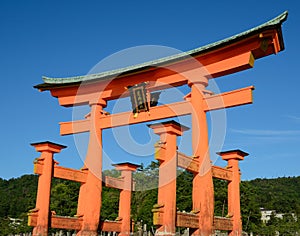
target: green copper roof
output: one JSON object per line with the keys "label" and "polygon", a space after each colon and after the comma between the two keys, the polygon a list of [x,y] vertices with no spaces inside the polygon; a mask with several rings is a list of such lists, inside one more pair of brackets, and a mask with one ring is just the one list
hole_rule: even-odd
{"label": "green copper roof", "polygon": [[110,79],[121,74],[128,73],[128,74],[139,71],[142,71],[146,69],[171,63],[171,62],[178,61],[185,59],[186,57],[199,55],[212,50],[235,42],[242,39],[259,33],[264,30],[278,28],[279,26],[280,34],[279,35],[282,48],[284,48],[283,41],[281,33],[281,24],[287,19],[288,13],[287,11],[273,19],[263,24],[256,27],[220,41],[215,42],[195,49],[166,57],[151,61],[122,68],[109,71],[102,72],[97,74],[91,74],[80,76],[69,77],[63,78],[55,78],[43,77],[44,83],[33,87],[45,90],[49,88],[64,86],[80,83],[84,81],[103,80]]}

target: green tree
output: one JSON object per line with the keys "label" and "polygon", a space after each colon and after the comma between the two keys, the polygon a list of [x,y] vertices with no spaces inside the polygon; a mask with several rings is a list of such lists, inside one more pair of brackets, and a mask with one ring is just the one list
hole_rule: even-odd
{"label": "green tree", "polygon": [[214,214],[217,216],[221,216],[225,217],[227,215],[228,211],[228,192],[227,190],[228,186],[228,182],[224,180],[214,179],[213,178],[214,190]]}
{"label": "green tree", "polygon": [[142,221],[146,224],[150,226],[153,222],[152,213],[153,205],[157,203],[157,198],[158,176],[158,167],[159,165],[157,161],[152,162],[146,167],[142,164],[140,168],[134,173],[135,189],[137,190],[133,193],[132,200],[132,216],[135,222],[139,222]]}
{"label": "green tree", "polygon": [[240,187],[241,211],[243,227],[243,231],[257,233],[260,229],[262,226],[260,208],[256,200],[256,188],[255,188],[247,181],[243,181],[245,182],[242,182]]}
{"label": "green tree", "polygon": [[[119,201],[120,192],[118,189],[110,188],[103,186],[102,189],[102,199],[101,216],[101,220],[114,220],[118,217]],[[108,176],[116,178],[120,177],[121,173],[120,171],[113,169],[111,170],[106,170],[103,172],[103,176]]]}
{"label": "green tree", "polygon": [[118,189],[103,187],[102,190],[102,199],[101,216],[101,220],[115,220],[118,216],[119,202],[119,198],[120,192]]}
{"label": "green tree", "polygon": [[66,216],[73,216],[76,214],[78,197],[80,184],[75,182],[62,180],[56,180],[53,185],[51,191],[51,196],[50,209],[56,213],[57,215]]}
{"label": "green tree", "polygon": [[177,173],[177,177],[176,196],[176,203],[177,207],[180,211],[184,211],[189,212],[192,210],[192,190],[193,178],[193,174],[186,171],[178,170]]}
{"label": "green tree", "polygon": [[1,218],[0,219],[0,235],[7,235],[11,233],[15,233],[10,231],[12,231],[12,230],[9,225],[10,223],[9,219],[7,217],[3,217]]}
{"label": "green tree", "polygon": [[7,216],[16,218],[21,214],[35,207],[35,203],[37,187],[37,176],[31,175],[24,175],[18,178],[14,178],[7,180],[0,179],[0,217],[7,217]]}

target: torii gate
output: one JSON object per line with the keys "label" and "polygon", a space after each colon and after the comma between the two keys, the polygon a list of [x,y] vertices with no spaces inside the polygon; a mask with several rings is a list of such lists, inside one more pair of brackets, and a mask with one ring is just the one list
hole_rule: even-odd
{"label": "torii gate", "polygon": [[[89,170],[78,171],[54,167],[54,175],[82,183],[78,201],[77,218],[65,219],[60,221],[72,223],[78,231],[77,235],[96,235],[100,223],[102,180],[102,130],[115,127],[146,122],[186,115],[192,115],[192,139],[193,157],[178,153],[177,164],[194,173],[192,198],[193,202],[193,212],[191,216],[180,213],[173,213],[166,218],[167,210],[174,210],[174,205],[166,204],[156,206],[154,213],[154,223],[160,227],[156,234],[173,235],[176,226],[193,228],[193,234],[206,236],[211,235],[215,229],[229,230],[230,235],[241,235],[241,223],[239,205],[239,172],[237,162],[248,154],[239,150],[235,150],[219,153],[223,159],[227,160],[232,169],[228,169],[212,166],[209,158],[208,132],[206,113],[213,110],[227,108],[252,103],[252,86],[229,92],[214,95],[205,90],[209,79],[219,77],[252,68],[255,60],[272,54],[276,54],[284,49],[281,25],[287,18],[287,11],[272,20],[254,28],[224,40],[180,54],[126,68],[90,75],[66,78],[43,78],[44,83],[34,87],[42,91],[50,91],[52,96],[57,98],[61,106],[69,107],[89,104],[90,108],[90,116],[83,120],[60,123],[60,135],[67,135],[85,132],[90,132],[89,144],[84,166]],[[131,111],[114,114],[108,114],[103,111],[108,101],[129,95],[126,87],[142,83],[148,81],[148,88],[151,92],[187,84],[191,90],[185,97],[183,101],[149,108],[150,113],[142,112],[136,117]],[[175,122],[168,122],[149,125],[156,133],[160,135],[163,142],[170,143],[168,147],[157,147],[166,154],[157,158],[161,161],[170,160],[176,155],[176,144],[174,136],[181,135],[185,127]],[[214,216],[214,204],[213,177],[228,180],[229,184],[229,210],[232,218],[225,221]],[[30,225],[34,226],[34,235],[46,235],[49,225],[47,208],[43,213],[39,207],[44,206],[41,202],[42,193],[37,195],[37,208],[29,215]],[[41,166],[46,166],[45,162],[47,159],[49,167],[54,164],[48,159],[61,150],[63,146],[47,142],[33,144],[42,155],[35,165],[35,173],[42,175]],[[131,172],[137,168],[130,163],[125,167],[118,167]],[[59,223],[59,218],[51,216],[57,227],[63,227],[68,224]],[[43,176],[42,183],[49,183],[52,176],[48,169],[48,177]],[[128,226],[122,224],[126,229],[118,231],[123,235],[129,235]],[[44,194],[49,195],[49,185]],[[43,191],[39,184],[39,192]],[[124,182],[120,185],[127,186]],[[160,191],[165,191],[159,186]]]}

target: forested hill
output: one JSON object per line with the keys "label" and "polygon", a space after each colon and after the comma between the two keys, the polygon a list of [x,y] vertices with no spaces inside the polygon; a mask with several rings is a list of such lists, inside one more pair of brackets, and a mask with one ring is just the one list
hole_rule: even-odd
{"label": "forested hill", "polygon": [[18,178],[13,178],[9,180],[5,180],[0,178],[0,217],[7,217],[5,216],[14,217],[19,217],[19,215],[23,213],[28,212],[29,209],[33,209],[35,205],[35,201],[37,188],[38,178],[36,175],[24,175]]}
{"label": "forested hill", "polygon": [[300,213],[300,177],[280,177],[282,178],[268,179],[256,179],[248,182],[256,191],[255,197],[258,205],[266,209],[273,209],[278,212],[285,213],[293,212],[291,213]]}
{"label": "forested hill", "polygon": [[[244,230],[251,231],[260,228],[260,207],[282,213],[294,213],[300,217],[300,177],[283,177],[274,179],[257,179],[249,181],[243,181],[241,184],[241,205],[243,224]],[[8,217],[24,219],[23,224],[15,231],[30,230],[26,225],[27,218],[26,213],[35,207],[35,202],[37,187],[38,177],[34,175],[25,175],[18,178],[7,180],[0,179],[0,235],[5,235],[4,229],[9,226],[9,222]],[[52,184],[51,197],[51,210],[55,210],[58,215],[72,216],[76,213],[79,184],[67,181],[59,180],[55,179]],[[133,193],[132,206],[132,216],[136,222],[142,220],[150,226],[152,223],[152,214],[151,210],[157,199],[157,189],[151,189],[146,191],[141,191]],[[191,199],[192,175],[186,172],[180,172],[177,182],[177,205],[180,210],[191,211],[191,207],[192,203]],[[101,216],[104,219],[110,219],[114,220],[117,216],[118,206],[118,190],[103,187],[103,202]],[[215,196],[215,214],[221,216],[226,216],[227,212],[227,191],[226,182],[214,180]],[[153,163],[148,167],[140,170],[135,174],[136,184],[145,186],[149,178],[156,179],[158,172],[157,165]],[[119,174],[115,171],[106,171],[106,174],[116,176]]]}

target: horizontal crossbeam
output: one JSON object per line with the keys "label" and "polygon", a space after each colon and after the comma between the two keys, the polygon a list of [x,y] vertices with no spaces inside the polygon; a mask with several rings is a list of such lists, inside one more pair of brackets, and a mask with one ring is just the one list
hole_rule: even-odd
{"label": "horizontal crossbeam", "polygon": [[100,227],[101,231],[108,232],[121,232],[121,221],[101,221],[100,223]]}
{"label": "horizontal crossbeam", "polygon": [[[77,170],[56,165],[55,164],[54,169],[53,177],[72,181],[76,182],[85,183],[87,178],[87,172],[85,171]],[[124,180],[119,178],[109,177],[111,176],[105,176],[104,180],[103,185],[107,187],[119,189],[124,189]],[[34,173],[40,175],[43,173],[43,169],[44,165],[43,164],[43,160],[37,160],[34,164]]]}
{"label": "horizontal crossbeam", "polygon": [[192,157],[186,156],[185,154],[178,152],[178,158],[177,163],[178,167],[180,167],[187,170],[188,171],[194,173],[198,173],[199,171],[199,164],[198,160]]}
{"label": "horizontal crossbeam", "polygon": [[199,216],[196,214],[191,213],[177,212],[176,219],[177,217],[177,221],[176,226],[178,227],[182,227],[195,229],[199,227]]}
{"label": "horizontal crossbeam", "polygon": [[[187,115],[191,113],[191,106],[189,102],[183,101],[185,102],[179,102],[166,105],[159,106],[151,108],[149,113],[145,112],[139,113],[139,115],[135,118],[132,112],[126,112],[109,115],[104,117],[100,118],[100,126],[99,128],[103,129],[117,127],[127,125],[135,124],[157,120],[161,119],[174,117],[178,116]],[[86,119],[88,120],[84,120],[69,122],[60,122],[60,135],[66,135],[85,132],[89,132],[90,124],[90,120]]]}
{"label": "horizontal crossbeam", "polygon": [[[50,227],[53,228],[61,229],[76,230],[80,230],[82,226],[82,218],[72,217],[67,217],[52,215],[51,218],[51,223]],[[28,225],[33,227],[37,226],[38,215],[38,211],[37,213],[29,213],[28,216]]]}
{"label": "horizontal crossbeam", "polygon": [[[53,228],[62,229],[73,230],[77,230],[77,231],[81,230],[83,218],[73,217],[69,217],[52,215],[51,218],[51,223],[50,227]],[[102,231],[111,232],[120,232],[121,230],[121,221],[101,221],[100,224],[100,228]],[[37,225],[38,215],[38,211],[33,213],[29,213],[28,216],[28,225],[32,227],[38,226]]]}
{"label": "horizontal crossbeam", "polygon": [[[190,213],[180,212],[178,211],[176,214],[176,226],[179,227],[183,227],[188,228],[195,229],[199,228],[199,215],[194,213]],[[214,216],[213,224],[213,228],[216,230],[221,230],[228,231],[232,230],[233,227],[232,220],[229,218]],[[163,207],[159,209],[153,209],[153,224],[156,225],[162,225],[163,223],[164,212]]]}
{"label": "horizontal crossbeam", "polygon": [[51,216],[51,228],[63,229],[76,230],[80,230],[82,226],[82,218],[70,217],[57,216],[53,215],[55,216]]}
{"label": "horizontal crossbeam", "polygon": [[233,228],[232,220],[230,218],[220,217],[215,216],[214,219],[213,226],[215,230],[218,230],[231,231]]}
{"label": "horizontal crossbeam", "polygon": [[254,88],[255,87],[251,86],[249,87],[248,87],[223,93],[222,94],[218,94],[206,97],[205,100],[205,105],[204,110],[206,111],[210,111],[220,109],[233,107],[242,105],[251,104],[253,101],[252,92]]}
{"label": "horizontal crossbeam", "polygon": [[210,75],[214,78],[230,74],[247,69],[251,68],[254,66],[254,62],[255,60],[251,52],[247,52],[242,54],[214,63],[210,64],[206,66],[206,69]]}
{"label": "horizontal crossbeam", "polygon": [[105,176],[105,182],[104,184],[106,187],[120,189],[124,189],[124,179],[116,178],[108,176]]}
{"label": "horizontal crossbeam", "polygon": [[63,135],[76,134],[78,133],[89,132],[90,128],[90,120],[88,119],[84,120],[80,120],[69,122],[61,122],[60,125],[60,134]]}
{"label": "horizontal crossbeam", "polygon": [[[191,105],[189,101],[184,101],[150,108],[150,113],[146,112],[139,113],[139,115],[135,118],[132,112],[126,112],[120,113],[104,116],[100,118],[100,129],[112,128],[127,125],[129,125],[169,118],[186,115],[192,114],[192,109]],[[244,88],[207,97],[205,97],[205,105],[204,110],[208,111],[225,108],[248,104],[252,103],[252,91],[255,87],[251,86],[250,87]],[[66,135],[87,132],[89,132],[90,128],[90,118],[85,120],[81,120],[68,122],[60,122],[60,135]]]}
{"label": "horizontal crossbeam", "polygon": [[220,167],[216,166],[212,166],[212,176],[215,178],[223,180],[232,181],[232,175],[233,177],[232,171],[225,168]]}
{"label": "horizontal crossbeam", "polygon": [[121,96],[127,96],[129,95],[124,88],[128,86],[145,82],[145,78],[150,81],[150,85],[149,89],[152,91],[159,90],[176,86],[186,85],[189,80],[194,79],[190,77],[192,73],[192,77],[197,76],[198,80],[201,77],[214,78],[230,74],[250,68],[252,68],[254,63],[254,58],[250,50],[246,50],[238,51],[224,52],[224,56],[207,57],[207,55],[200,58],[192,59],[180,62],[167,66],[164,68],[157,67],[145,72],[138,74],[134,74],[122,77],[119,77],[109,83],[107,81],[89,84],[85,84],[78,88],[78,86],[68,88],[68,90],[62,89],[52,89],[51,92],[52,96],[57,97],[61,106],[70,106],[88,104],[92,101],[95,101],[101,97],[102,99],[107,100],[117,99]]}
{"label": "horizontal crossbeam", "polygon": [[[85,183],[86,182],[87,174],[86,172],[74,169],[68,168],[63,167],[55,165],[54,168],[54,170],[53,177],[63,179],[72,181],[77,182]],[[34,164],[34,173],[37,174],[41,175],[43,172],[43,163],[40,161],[36,161]]]}

